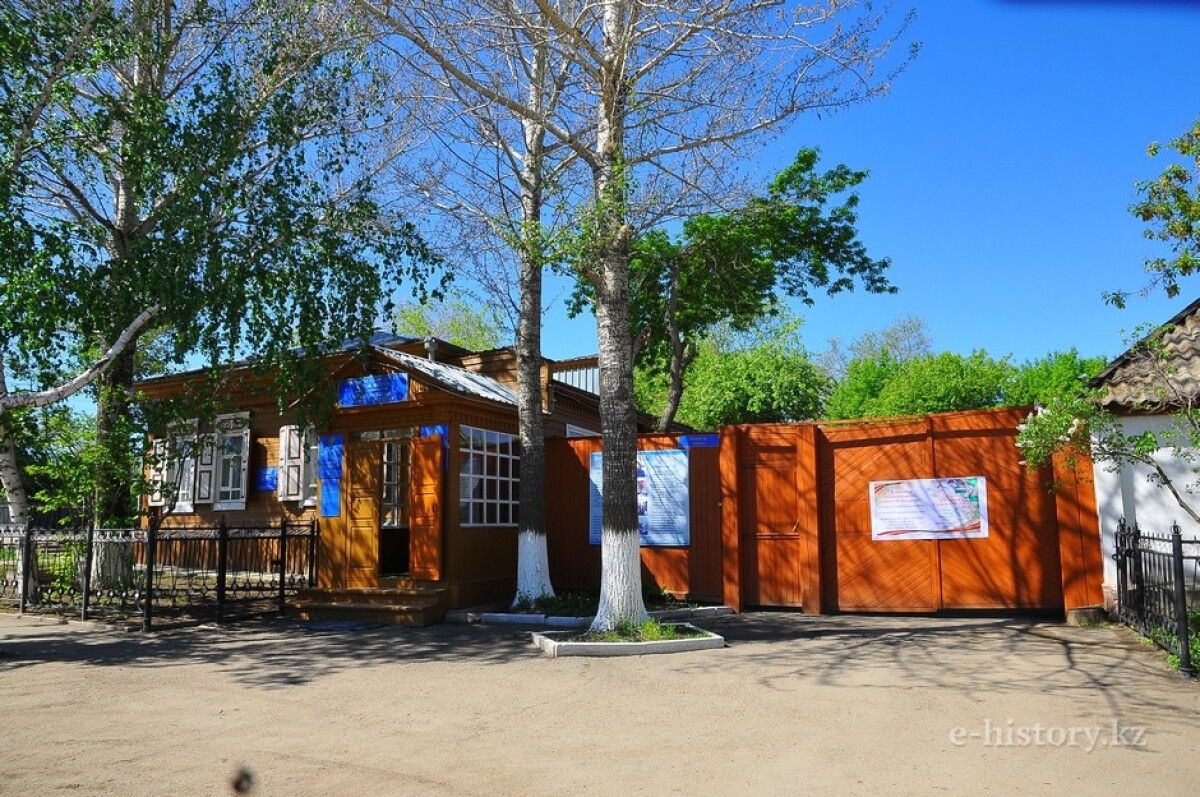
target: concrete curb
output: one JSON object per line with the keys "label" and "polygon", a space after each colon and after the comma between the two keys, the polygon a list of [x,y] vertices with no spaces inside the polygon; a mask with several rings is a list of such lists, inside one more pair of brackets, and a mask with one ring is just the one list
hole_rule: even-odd
{"label": "concrete curb", "polygon": [[[589,616],[583,617],[563,616],[494,611],[489,607],[481,607],[476,609],[454,610],[447,612],[443,622],[460,624],[475,623],[508,624],[515,625],[538,625],[554,628],[577,628],[589,625],[593,618]],[[735,612],[728,606],[706,606],[688,608],[661,610],[649,612],[649,616],[657,620],[663,621],[707,619],[731,615]]]}
{"label": "concrete curb", "polygon": [[701,636],[682,639],[640,642],[595,642],[558,640],[554,637],[568,635],[572,632],[535,632],[531,634],[532,640],[545,654],[552,658],[573,656],[606,657],[652,655],[724,648],[726,643],[723,637],[700,629],[688,623],[681,623],[677,625],[705,634]]}

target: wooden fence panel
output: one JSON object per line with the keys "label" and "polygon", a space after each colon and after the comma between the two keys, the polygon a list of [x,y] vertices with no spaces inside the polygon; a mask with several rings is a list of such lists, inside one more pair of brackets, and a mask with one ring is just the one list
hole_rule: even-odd
{"label": "wooden fence panel", "polygon": [[[689,498],[690,544],[685,547],[642,547],[643,583],[651,591],[663,590],[698,601],[720,601],[722,596],[721,500],[717,447],[689,448]],[[588,544],[590,494],[589,471],[590,455],[602,449],[598,438],[552,439],[547,442],[547,530],[551,578],[557,590],[598,590],[600,585],[600,546]],[[680,435],[655,435],[639,437],[639,450],[667,450],[679,448]]]}
{"label": "wooden fence panel", "polygon": [[933,542],[906,540],[878,542],[871,539],[870,481],[924,478],[930,473],[930,453],[927,424],[923,421],[884,425],[821,428],[821,446],[824,456],[820,489],[827,498],[824,531],[832,543],[825,548],[831,555],[823,563],[825,580],[834,584],[829,608],[857,611],[934,611],[937,607],[937,582],[936,551]]}
{"label": "wooden fence panel", "polygon": [[[700,600],[721,600],[732,605],[802,607],[807,611],[870,611],[927,612],[945,609],[1069,609],[1095,602],[1100,575],[1099,542],[1094,506],[1083,488],[1054,496],[1045,489],[1051,473],[1027,474],[1015,445],[1016,427],[1025,411],[1001,410],[950,414],[885,422],[739,426],[722,429],[720,448],[690,449],[691,542],[680,548],[642,548],[646,584]],[[872,540],[869,485],[873,481],[962,477],[981,476],[987,480],[989,523],[988,537],[957,540]],[[599,586],[600,548],[588,544],[589,457],[601,448],[599,438],[549,441],[547,508],[552,579],[558,589],[595,589]],[[642,450],[678,448],[680,436],[660,435],[639,438]]]}
{"label": "wooden fence panel", "polygon": [[986,478],[989,524],[987,538],[939,541],[942,607],[950,609],[1052,608],[1063,604],[1054,499],[1043,483],[1047,474],[1029,474],[1020,461],[1020,454],[1015,445],[1015,428],[1024,414],[1016,412],[965,416],[933,417],[935,464],[933,478],[981,475]]}

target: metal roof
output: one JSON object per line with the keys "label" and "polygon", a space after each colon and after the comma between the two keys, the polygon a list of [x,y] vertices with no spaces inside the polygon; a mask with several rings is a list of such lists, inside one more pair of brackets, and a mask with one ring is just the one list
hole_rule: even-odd
{"label": "metal roof", "polygon": [[516,394],[496,380],[481,374],[469,371],[460,367],[377,346],[372,346],[373,352],[382,359],[423,374],[445,389],[464,395],[469,395],[515,406],[517,402]]}

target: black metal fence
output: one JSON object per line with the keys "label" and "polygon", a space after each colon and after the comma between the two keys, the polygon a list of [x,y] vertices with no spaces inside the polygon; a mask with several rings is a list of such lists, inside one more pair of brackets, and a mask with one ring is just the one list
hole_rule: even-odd
{"label": "black metal fence", "polygon": [[1115,555],[1118,578],[1118,608],[1120,620],[1178,657],[1181,674],[1196,676],[1195,641],[1200,633],[1200,539],[1184,539],[1178,525],[1174,523],[1168,536],[1144,534],[1136,524],[1128,526],[1122,518],[1116,533]]}
{"label": "black metal fence", "polygon": [[316,530],[313,521],[259,526],[220,526],[193,528],[158,528],[157,523],[138,529],[45,529],[18,527],[0,528],[0,603],[16,607],[22,612],[44,612],[139,622],[148,631],[155,621],[225,620],[233,617],[281,611],[289,599],[315,582]]}

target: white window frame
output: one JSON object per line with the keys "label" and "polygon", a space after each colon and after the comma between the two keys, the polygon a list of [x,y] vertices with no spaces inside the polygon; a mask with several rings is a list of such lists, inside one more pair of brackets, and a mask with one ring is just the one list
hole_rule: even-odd
{"label": "white window frame", "polygon": [[305,507],[315,506],[317,502],[317,478],[318,472],[319,438],[314,428],[308,428],[302,436],[298,425],[285,425],[280,428],[277,497],[280,502],[294,501]]}
{"label": "white window frame", "polygon": [[[194,508],[196,423],[194,418],[170,430],[166,436],[152,441],[152,462],[150,472],[149,506],[167,507],[171,513],[193,513]],[[173,496],[168,500],[163,487],[168,484],[174,484]]]}
{"label": "white window frame", "polygon": [[248,490],[248,467],[250,455],[250,433],[248,412],[217,415],[214,422],[214,451],[213,462],[215,491],[212,503],[214,511],[236,511],[245,509]]}
{"label": "white window frame", "polygon": [[503,527],[516,526],[518,522],[520,467],[520,444],[518,436],[461,424],[459,428],[460,462],[459,475],[459,491],[460,527]]}

